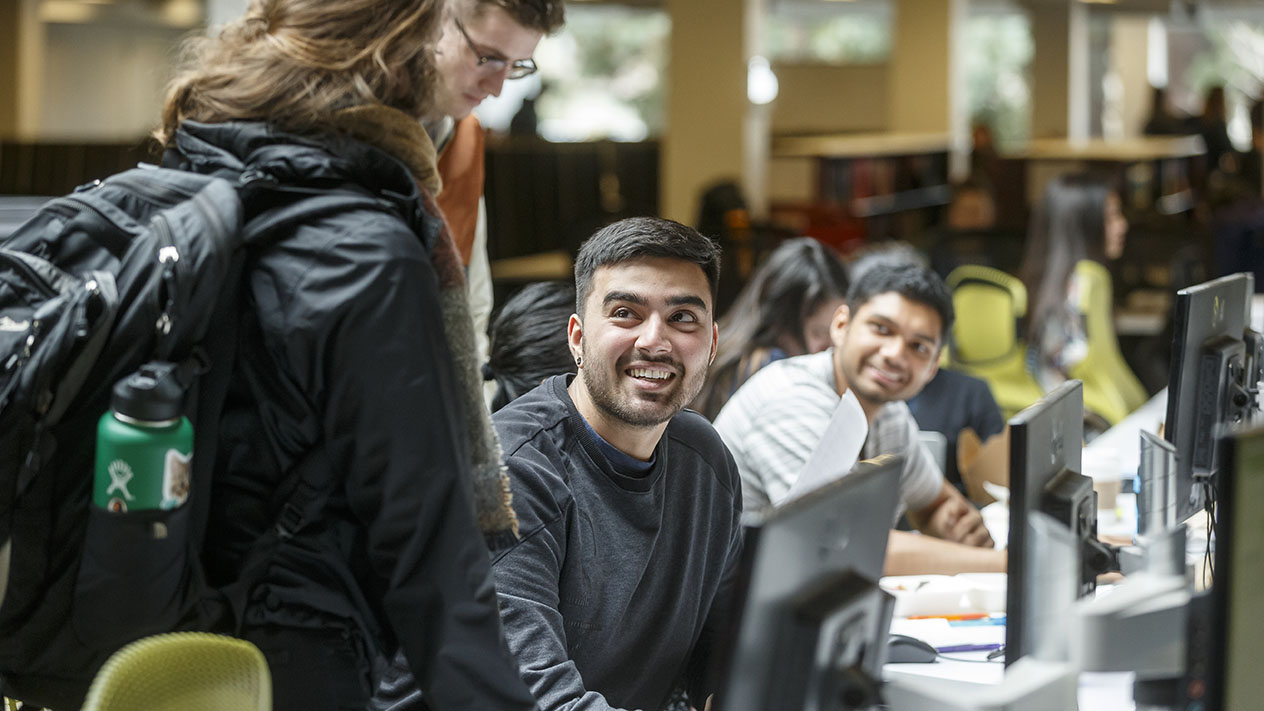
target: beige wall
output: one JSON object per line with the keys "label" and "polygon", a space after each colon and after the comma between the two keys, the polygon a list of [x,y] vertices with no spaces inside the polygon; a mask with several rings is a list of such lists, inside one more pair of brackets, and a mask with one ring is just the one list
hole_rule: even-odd
{"label": "beige wall", "polygon": [[723,179],[741,180],[746,164],[744,152],[746,111],[749,105],[746,98],[746,61],[744,45],[744,12],[731,0],[668,0],[665,4],[672,17],[669,66],[667,80],[667,129],[661,143],[660,168],[660,212],[665,217],[688,223],[696,221],[700,193],[711,182]]}
{"label": "beige wall", "polygon": [[773,135],[885,130],[888,110],[887,65],[832,66],[799,64],[774,66],[781,90],[773,106],[772,127]]}
{"label": "beige wall", "polygon": [[801,203],[814,202],[817,196],[818,168],[818,160],[811,158],[774,158],[770,160],[768,180],[768,198],[771,203]]}
{"label": "beige wall", "polygon": [[1050,4],[1033,3],[1028,6],[1033,29],[1034,49],[1031,72],[1032,102],[1032,120],[1031,137],[1036,138],[1059,137],[1087,138],[1089,121],[1088,98],[1088,42],[1087,11],[1082,2]]}
{"label": "beige wall", "polygon": [[171,73],[176,49],[184,32],[160,27],[131,27],[120,25],[47,25],[38,133],[40,139],[91,141],[133,140],[143,136],[158,123],[166,83]]}
{"label": "beige wall", "polygon": [[[840,66],[793,64],[774,66],[780,86],[779,96],[773,105],[772,130],[773,135],[886,131],[888,114],[888,69],[885,64]],[[773,158],[768,166],[767,193],[770,202],[807,202],[815,199],[817,175],[816,160],[808,158]]]}
{"label": "beige wall", "polygon": [[1118,76],[1122,93],[1121,121],[1124,137],[1139,136],[1149,115],[1151,99],[1151,90],[1147,75],[1147,60],[1149,15],[1116,13],[1112,18],[1110,59],[1112,72]]}
{"label": "beige wall", "polygon": [[0,0],[0,137],[25,141],[131,141],[141,139],[157,122],[167,81],[173,69],[181,39],[199,26],[201,7],[192,0],[179,3],[125,2],[101,4],[45,4],[40,0]]}
{"label": "beige wall", "polygon": [[43,75],[42,70],[44,59],[43,43],[44,27],[38,18],[38,0],[18,0],[14,4],[16,8],[16,21],[15,64],[13,68],[15,101],[16,105],[14,122],[9,137],[24,139],[30,139],[36,136],[40,113],[38,104]]}
{"label": "beige wall", "polygon": [[896,0],[890,66],[887,77],[889,98],[887,129],[899,132],[930,132],[945,133],[950,131],[954,108],[953,101],[962,99],[952,95],[954,72],[959,73],[955,42],[964,9],[962,0]]}
{"label": "beige wall", "polygon": [[17,118],[17,53],[19,8],[16,2],[0,2],[0,139],[11,137],[15,133]]}

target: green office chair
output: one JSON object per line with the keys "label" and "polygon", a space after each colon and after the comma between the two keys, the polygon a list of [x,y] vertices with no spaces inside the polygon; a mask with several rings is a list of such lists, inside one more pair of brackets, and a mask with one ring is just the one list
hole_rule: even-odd
{"label": "green office chair", "polygon": [[979,265],[963,265],[953,270],[945,281],[952,292],[956,317],[947,353],[946,367],[973,375],[986,381],[1006,419],[1043,397],[1042,389],[1026,368],[1026,343],[1019,337],[1018,322],[1026,314],[1027,302],[1026,289],[1020,280],[1000,270]]}
{"label": "green office chair", "polygon": [[1112,291],[1111,276],[1104,265],[1092,260],[1082,260],[1076,264],[1075,271],[1080,293],[1079,310],[1084,320],[1087,339],[1087,356],[1069,370],[1069,377],[1083,381],[1084,406],[1087,411],[1094,412],[1113,426],[1147,401],[1145,389],[1125,361],[1120,351],[1113,323]]}
{"label": "green office chair", "polygon": [[256,646],[244,640],[206,633],[184,632],[152,636],[133,642],[111,656],[93,680],[82,711],[118,711],[140,709],[155,711],[269,711],[272,707],[271,679],[265,658]]}

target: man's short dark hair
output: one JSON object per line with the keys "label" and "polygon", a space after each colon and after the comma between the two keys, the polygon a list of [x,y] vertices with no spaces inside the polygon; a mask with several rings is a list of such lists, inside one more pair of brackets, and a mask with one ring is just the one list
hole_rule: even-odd
{"label": "man's short dark hair", "polygon": [[691,227],[669,220],[651,217],[636,217],[620,220],[598,231],[581,246],[575,264],[576,312],[582,316],[584,305],[591,291],[593,276],[598,268],[641,258],[671,258],[689,262],[698,266],[706,276],[714,308],[720,268],[720,251],[715,243]]}
{"label": "man's short dark hair", "polygon": [[865,304],[878,295],[894,291],[907,299],[932,307],[939,315],[942,323],[940,338],[942,343],[946,339],[955,318],[951,295],[944,281],[933,271],[922,265],[905,261],[884,263],[880,260],[857,273],[853,271],[851,284],[847,296],[848,309],[854,315]]}
{"label": "man's short dark hair", "polygon": [[487,6],[500,7],[520,25],[550,35],[564,25],[564,0],[475,0],[476,12]]}

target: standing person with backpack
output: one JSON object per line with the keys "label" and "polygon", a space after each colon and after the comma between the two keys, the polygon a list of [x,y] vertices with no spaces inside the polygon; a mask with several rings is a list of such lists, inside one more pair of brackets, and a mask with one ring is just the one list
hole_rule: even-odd
{"label": "standing person with backpack", "polygon": [[[372,692],[371,660],[400,647],[434,709],[531,709],[536,707],[503,640],[484,536],[513,536],[516,526],[473,362],[452,357],[474,350],[461,263],[433,199],[440,189],[433,146],[418,120],[428,112],[435,85],[434,48],[443,16],[443,0],[253,0],[245,16],[214,37],[193,41],[189,68],[174,79],[156,136],[165,148],[164,166],[240,181],[244,175],[302,199],[252,207],[274,239],[247,259],[244,301],[220,432],[202,557],[211,586],[229,585],[253,565],[265,571],[247,593],[238,632],[261,648],[270,663],[276,709],[364,709]],[[288,528],[261,564],[254,541],[306,513],[313,514],[296,530]],[[370,196],[370,204],[347,205],[346,196]]]}

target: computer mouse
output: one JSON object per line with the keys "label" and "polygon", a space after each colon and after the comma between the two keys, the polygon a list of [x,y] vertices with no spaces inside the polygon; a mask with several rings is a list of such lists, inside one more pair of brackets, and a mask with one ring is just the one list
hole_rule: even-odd
{"label": "computer mouse", "polygon": [[928,643],[918,638],[900,634],[889,634],[887,644],[887,663],[926,663],[935,662],[939,655],[936,649]]}

